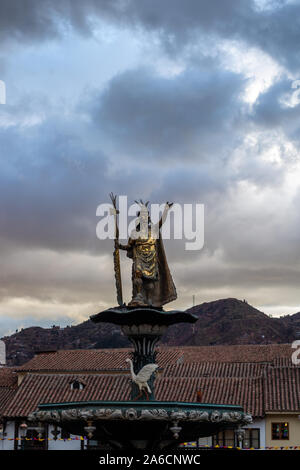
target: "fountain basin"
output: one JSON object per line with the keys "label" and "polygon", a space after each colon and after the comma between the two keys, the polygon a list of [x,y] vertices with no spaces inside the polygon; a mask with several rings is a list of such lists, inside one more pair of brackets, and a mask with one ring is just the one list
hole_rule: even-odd
{"label": "fountain basin", "polygon": [[159,401],[90,401],[88,402],[77,402],[45,404],[40,404],[38,410],[29,415],[29,420],[56,424],[72,434],[86,436],[88,427],[92,428],[92,439],[100,441],[118,449],[153,449],[174,448],[181,442],[194,440],[199,437],[210,436],[224,429],[238,427],[252,422],[252,416],[244,412],[241,406],[203,403],[169,402]]}
{"label": "fountain basin", "polygon": [[106,322],[118,325],[136,325],[145,324],[170,326],[177,323],[195,323],[199,318],[195,315],[187,312],[175,310],[169,311],[152,307],[133,307],[125,306],[123,307],[118,307],[110,308],[97,314],[90,316],[91,321],[95,323]]}

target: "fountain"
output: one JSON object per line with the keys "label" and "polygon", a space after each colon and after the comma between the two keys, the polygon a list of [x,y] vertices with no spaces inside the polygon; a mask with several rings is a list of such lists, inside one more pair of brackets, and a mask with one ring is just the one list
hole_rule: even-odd
{"label": "fountain", "polygon": [[[151,222],[146,204],[141,201],[135,235],[129,238],[127,245],[121,245],[118,240],[116,196],[110,195],[115,209],[116,231],[114,260],[118,307],[110,308],[90,317],[94,323],[105,322],[120,326],[123,332],[129,339],[133,346],[131,365],[132,386],[130,401],[96,401],[48,404],[40,404],[38,410],[31,414],[30,419],[39,422],[55,423],[75,435],[84,435],[107,444],[111,449],[141,449],[146,450],[174,448],[181,442],[212,435],[229,427],[239,427],[252,421],[252,417],[244,412],[241,406],[230,405],[168,401],[156,401],[155,396],[156,354],[156,345],[169,326],[179,323],[193,323],[197,321],[196,315],[181,311],[164,311],[163,305],[177,298],[176,291],[166,260],[160,229],[172,204],[167,203],[161,219],[156,226]],[[132,279],[133,297],[127,306],[123,301],[119,253],[119,249],[124,249],[133,261]]]}

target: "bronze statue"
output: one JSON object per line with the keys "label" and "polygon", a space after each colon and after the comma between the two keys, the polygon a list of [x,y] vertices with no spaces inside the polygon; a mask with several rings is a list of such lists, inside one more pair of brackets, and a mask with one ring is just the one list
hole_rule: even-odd
{"label": "bronze statue", "polygon": [[[176,289],[171,276],[167,262],[160,230],[168,211],[172,204],[167,202],[165,208],[163,215],[157,224],[152,224],[147,207],[148,203],[144,204],[140,201],[141,210],[138,214],[138,222],[126,245],[119,243],[116,235],[114,256],[115,262],[116,283],[119,303],[121,305],[119,297],[121,279],[120,268],[116,261],[119,262],[119,255],[116,249],[119,248],[127,251],[127,256],[132,259],[132,282],[133,286],[132,295],[132,299],[128,305],[134,307],[144,307],[144,306],[160,308],[165,304],[174,300],[177,298]],[[116,198],[111,194],[112,201],[116,210]]]}

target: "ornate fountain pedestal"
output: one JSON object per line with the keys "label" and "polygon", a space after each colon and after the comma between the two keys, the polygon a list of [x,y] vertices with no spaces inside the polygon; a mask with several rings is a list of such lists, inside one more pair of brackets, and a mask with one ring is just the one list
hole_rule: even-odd
{"label": "ornate fountain pedestal", "polygon": [[[32,420],[42,422],[55,423],[73,434],[84,435],[107,444],[113,449],[137,449],[150,450],[176,448],[179,442],[195,440],[200,437],[209,436],[229,427],[237,427],[252,422],[252,417],[244,412],[240,406],[213,404],[155,401],[154,374],[148,380],[151,393],[146,401],[146,395],[136,399],[139,393],[138,385],[132,381],[131,401],[100,401],[63,403],[51,404],[41,404],[38,410],[31,415]],[[155,346],[168,327],[174,324],[183,322],[193,323],[197,321],[197,317],[191,314],[179,311],[169,311],[148,307],[119,307],[109,309],[91,317],[92,322],[108,322],[121,326],[123,332],[133,344],[134,350],[132,354],[134,373],[138,374],[141,369],[148,364],[155,363],[156,357]]]}
{"label": "ornate fountain pedestal", "polygon": [[[134,348],[132,356],[134,371],[136,375],[145,365],[156,363],[156,354],[155,347],[158,342],[169,326],[178,323],[193,323],[197,321],[197,317],[192,314],[180,311],[166,311],[152,307],[115,307],[91,316],[91,320],[96,323],[103,322],[109,322],[120,326],[124,334],[128,337]],[[155,400],[155,392],[154,385],[155,375],[153,374],[148,382],[151,389],[150,400]],[[138,396],[139,391],[137,386],[133,381],[131,397],[133,399]],[[147,397],[140,397],[140,401]]]}

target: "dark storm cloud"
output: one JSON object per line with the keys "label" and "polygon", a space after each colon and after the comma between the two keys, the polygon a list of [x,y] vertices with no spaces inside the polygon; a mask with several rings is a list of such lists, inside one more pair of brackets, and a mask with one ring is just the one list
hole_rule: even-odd
{"label": "dark storm cloud", "polygon": [[79,242],[84,247],[84,239],[90,238],[91,225],[87,221],[94,217],[97,197],[100,192],[98,188],[106,189],[104,176],[106,169],[106,160],[99,151],[96,162],[83,145],[76,134],[74,122],[73,134],[65,123],[50,119],[44,123],[25,130],[12,128],[0,131],[2,153],[10,157],[2,163],[1,180],[1,199],[3,206],[3,213],[1,219],[1,236],[5,238],[11,243],[15,240],[22,245],[45,246],[50,248],[63,249],[78,246]]}
{"label": "dark storm cloud", "polygon": [[292,4],[287,4],[283,1],[273,2],[272,8],[264,10],[257,10],[253,1],[227,0],[214,0],[207,2],[201,2],[194,0],[183,2],[179,0],[173,0],[162,2],[156,1],[138,0],[129,2],[128,11],[128,22],[130,17],[134,17],[137,21],[148,29],[159,32],[168,47],[174,42],[173,53],[182,43],[187,44],[195,41],[198,33],[202,31],[211,34],[215,34],[221,38],[232,39],[242,39],[251,46],[256,46],[268,53],[276,60],[289,68],[298,70],[300,63],[300,54],[299,50],[300,34],[300,4],[296,2]]}
{"label": "dark storm cloud", "polygon": [[[205,61],[198,51],[200,39],[210,38],[217,43],[224,39],[237,39],[261,48],[292,70],[299,66],[298,39],[298,5],[278,5],[271,10],[257,11],[251,2],[213,0],[208,2],[172,0],[156,1],[37,1],[9,2],[2,0],[0,4],[0,36],[6,40],[31,41],[61,37],[71,28],[82,34],[93,34],[96,18],[150,34],[143,37],[150,47],[154,32],[168,53],[186,58],[184,71],[172,77],[163,76],[149,69],[141,68],[119,73],[101,92],[97,91],[79,106],[65,113],[51,110],[45,102],[30,101],[31,105],[26,107],[26,100],[2,109],[6,119],[17,121],[8,127],[0,127],[1,155],[0,191],[1,211],[0,226],[2,259],[0,298],[27,297],[64,303],[96,301],[100,298],[112,303],[113,260],[99,258],[104,254],[112,254],[112,241],[100,242],[96,237],[96,205],[108,201],[108,193],[127,194],[130,203],[138,196],[152,201],[197,202],[205,204],[205,249],[200,253],[184,251],[185,240],[165,242],[171,268],[180,293],[200,285],[207,289],[230,287],[232,295],[238,287],[254,290],[264,285],[279,291],[278,286],[296,285],[299,241],[298,195],[293,202],[280,193],[288,164],[283,168],[264,159],[264,152],[272,150],[272,136],[260,135],[257,142],[249,145],[243,141],[248,132],[276,131],[297,142],[299,105],[289,108],[281,104],[285,94],[291,90],[291,81],[281,80],[260,96],[251,113],[242,98],[247,83],[243,76],[219,68],[220,56]],[[130,276],[130,262],[123,257],[122,268]],[[36,113],[42,122],[30,125],[30,117]]]}
{"label": "dark storm cloud", "polygon": [[[3,209],[0,223],[3,250],[8,247],[43,248],[60,251],[86,251],[100,254],[110,248],[110,242],[100,242],[95,235],[97,220],[95,213],[99,203],[108,202],[108,193],[112,190],[119,194],[127,194],[129,204],[137,197],[147,197],[153,202],[162,202],[170,199],[180,203],[195,201],[206,204],[209,211],[214,211],[241,178],[255,181],[257,186],[279,185],[281,176],[277,169],[261,161],[257,149],[246,155],[234,171],[231,165],[232,154],[242,143],[243,134],[247,128],[247,113],[240,98],[246,82],[240,75],[218,69],[212,61],[205,68],[189,69],[176,77],[164,78],[148,70],[135,70],[117,75],[102,93],[95,93],[77,108],[77,112],[66,117],[48,109],[48,116],[40,123],[29,127],[15,126],[0,129],[1,153],[10,157],[2,162],[0,193]],[[211,236],[211,250],[217,245],[216,236]],[[37,112],[44,104],[42,100],[36,107]],[[82,110],[89,119],[81,120]],[[16,108],[8,109],[15,116]]]}
{"label": "dark storm cloud", "polygon": [[81,6],[83,2],[67,0],[63,0],[58,2],[49,0],[42,1],[36,0],[23,0],[19,2],[7,0],[1,0],[0,5],[0,38],[5,41],[18,40],[38,41],[42,39],[49,39],[54,37],[63,35],[68,27],[72,27],[82,32],[89,32],[90,28],[88,19],[89,15],[88,11],[92,3],[88,6],[88,10],[84,11]]}
{"label": "dark storm cloud", "polygon": [[242,125],[243,115],[243,104],[240,98],[246,82],[240,75],[218,69],[213,64],[204,62],[202,66],[196,69],[189,69],[175,77],[167,78],[160,76],[149,70],[133,70],[119,75],[113,79],[104,94],[93,102],[93,116],[105,140],[109,139],[111,148],[118,153],[129,155],[138,160],[155,159],[162,161],[181,159],[190,160],[205,160],[216,156],[220,159],[228,157],[228,151],[239,138],[239,130]]}
{"label": "dark storm cloud", "polygon": [[[162,2],[158,0],[132,0],[125,3],[122,13],[118,12],[116,19],[120,21],[126,21],[130,25],[135,24],[140,25],[147,30],[157,32],[168,52],[179,53],[184,45],[197,44],[197,39],[202,39],[199,33],[204,33],[217,36],[222,39],[244,40],[248,45],[258,47],[268,53],[277,61],[291,70],[299,70],[300,64],[299,44],[300,40],[300,2],[289,3],[280,0],[271,3],[271,8],[259,9],[254,1],[226,0],[211,0],[203,3],[196,0],[191,0],[184,2],[180,0],[169,0]],[[113,8],[110,17],[113,17]]]}
{"label": "dark storm cloud", "polygon": [[212,0],[204,4],[195,0],[184,2],[177,0],[159,2],[155,0],[151,2],[140,0],[127,1],[121,0],[87,0],[83,2],[79,0],[66,0],[56,1],[46,0],[42,2],[38,0],[23,0],[17,4],[8,0],[2,0],[0,4],[0,24],[1,36],[7,39],[25,39],[38,40],[62,35],[68,27],[84,33],[91,33],[94,25],[93,18],[108,19],[121,23],[127,23],[133,25],[140,24],[151,30],[165,31],[187,37],[189,28],[205,27],[209,29],[218,25],[226,25],[234,21],[233,17],[241,10],[247,13],[251,10],[246,3],[242,6],[240,0],[226,0],[222,2]]}
{"label": "dark storm cloud", "polygon": [[257,127],[268,129],[280,129],[291,140],[299,143],[300,139],[300,100],[299,96],[300,90],[299,86],[300,84],[293,80],[283,78],[272,86],[264,93],[258,99],[253,108],[253,121]]}
{"label": "dark storm cloud", "polygon": [[[28,249],[48,249],[58,251],[80,251],[84,250],[100,254],[110,246],[110,242],[100,241],[96,238],[96,226],[99,219],[95,216],[98,204],[109,202],[109,192],[113,191],[119,194],[126,194],[130,203],[138,196],[145,197],[153,190],[153,180],[159,185],[160,179],[155,168],[143,169],[128,165],[114,167],[114,159],[107,157],[94,126],[82,120],[79,114],[72,114],[66,117],[48,108],[48,116],[34,125],[23,125],[22,120],[26,119],[26,110],[21,106],[22,112],[16,113],[16,107],[7,105],[5,117],[8,121],[16,119],[18,124],[0,128],[1,154],[0,190],[1,210],[0,227],[1,247],[2,251],[13,250],[22,247]],[[36,112],[39,113],[40,107],[36,104]]]}
{"label": "dark storm cloud", "polygon": [[82,34],[92,34],[99,20],[125,26],[132,29],[138,29],[154,33],[159,37],[166,50],[173,54],[180,54],[185,46],[194,45],[203,40],[203,33],[210,38],[241,40],[251,46],[259,47],[283,65],[292,70],[299,70],[300,62],[299,44],[300,40],[300,2],[289,3],[282,1],[274,1],[269,8],[259,9],[254,1],[226,0],[212,0],[205,2],[194,0],[183,1],[179,0],[108,0],[87,0],[83,2],[79,0],[43,1],[35,0],[25,0],[17,3],[10,0],[1,0],[0,5],[0,34],[2,41],[19,40],[38,41],[62,36],[71,28]]}

